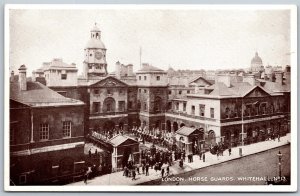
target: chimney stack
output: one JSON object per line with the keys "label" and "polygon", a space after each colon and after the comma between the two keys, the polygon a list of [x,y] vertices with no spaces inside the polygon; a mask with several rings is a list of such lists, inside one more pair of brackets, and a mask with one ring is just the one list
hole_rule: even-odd
{"label": "chimney stack", "polygon": [[275,82],[281,85],[283,84],[283,72],[279,71],[278,71],[276,72],[275,73],[275,78],[276,78]]}
{"label": "chimney stack", "polygon": [[291,69],[289,65],[287,65],[285,69],[285,74],[286,84],[290,84],[291,74],[290,69]]}
{"label": "chimney stack", "polygon": [[26,75],[26,71],[27,69],[25,65],[23,63],[23,66],[22,64],[18,70],[19,70],[19,82],[20,90],[25,91],[27,90],[27,86]]}
{"label": "chimney stack", "polygon": [[14,80],[14,71],[11,71],[11,75],[10,80],[12,83]]}
{"label": "chimney stack", "polygon": [[256,84],[255,80],[255,76],[251,74],[252,75],[248,75],[244,76],[243,81],[244,82],[248,82],[251,86],[255,86]]}

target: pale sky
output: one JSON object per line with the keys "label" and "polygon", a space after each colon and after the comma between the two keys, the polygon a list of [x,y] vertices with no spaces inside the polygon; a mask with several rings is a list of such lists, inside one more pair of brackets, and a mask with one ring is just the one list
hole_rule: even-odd
{"label": "pale sky", "polygon": [[107,49],[108,72],[115,71],[115,62],[119,61],[124,64],[133,64],[135,71],[139,69],[139,48],[142,47],[142,61],[163,69],[168,69],[169,65],[175,69],[227,69],[248,68],[256,50],[262,59],[264,65],[285,65],[290,64],[290,56],[286,54],[290,52],[290,10],[284,10],[199,10],[98,10],[10,10],[10,67],[16,71],[22,63],[27,66],[30,76],[32,71],[40,67],[42,63],[50,61],[54,58],[62,58],[65,63],[76,63],[80,75],[83,69],[84,48],[90,36],[90,31],[96,22],[101,31],[101,38]]}

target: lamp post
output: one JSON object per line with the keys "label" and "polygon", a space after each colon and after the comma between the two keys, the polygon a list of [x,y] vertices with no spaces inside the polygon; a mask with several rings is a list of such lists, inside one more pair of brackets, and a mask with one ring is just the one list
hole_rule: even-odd
{"label": "lamp post", "polygon": [[279,170],[279,176],[281,180],[281,165],[282,157],[282,153],[279,151],[277,155],[278,157],[278,162],[279,160],[278,164]]}

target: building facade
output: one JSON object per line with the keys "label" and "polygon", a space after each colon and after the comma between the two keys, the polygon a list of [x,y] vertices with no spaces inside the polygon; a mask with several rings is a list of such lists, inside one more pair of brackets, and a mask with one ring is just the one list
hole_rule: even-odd
{"label": "building facade", "polygon": [[31,185],[46,184],[57,182],[63,182],[64,178],[68,178],[74,174],[82,172],[83,166],[84,128],[84,103],[74,99],[67,98],[50,89],[39,82],[27,81],[26,74],[26,68],[23,64],[19,70],[19,74],[17,79],[12,78],[10,85],[10,177],[11,183],[16,185],[27,184]]}
{"label": "building facade", "polygon": [[168,72],[148,64],[143,64],[140,70],[133,74],[133,65],[123,65],[117,61],[115,73],[107,74],[106,49],[101,39],[99,27],[95,26],[91,31],[90,38],[84,50],[85,59],[83,65],[84,69],[83,76],[78,78],[77,86],[50,85],[52,89],[67,97],[81,100],[86,104],[85,111],[85,135],[93,131],[105,134],[130,130],[133,127],[140,127],[150,130],[160,129],[166,132],[175,132],[181,127],[186,126],[196,128],[204,132],[204,139],[208,146],[222,141],[232,146],[264,140],[269,134],[283,134],[289,131],[290,95],[290,86],[288,82],[290,75],[287,68],[285,73],[279,71],[274,74],[274,80],[265,80],[255,75],[264,71],[262,61],[257,52],[251,62],[251,75],[242,71],[218,74],[218,72],[209,73],[207,78],[204,70],[200,70],[198,75],[192,75],[190,71],[183,71],[177,72],[170,68]]}

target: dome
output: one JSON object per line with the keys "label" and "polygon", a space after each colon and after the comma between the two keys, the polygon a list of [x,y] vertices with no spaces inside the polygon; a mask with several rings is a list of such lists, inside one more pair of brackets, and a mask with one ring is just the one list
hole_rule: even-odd
{"label": "dome", "polygon": [[101,40],[93,38],[91,38],[87,43],[85,48],[98,48],[105,49],[105,46]]}
{"label": "dome", "polygon": [[252,64],[262,64],[262,59],[259,57],[257,51],[255,54],[255,57],[252,58],[251,63]]}
{"label": "dome", "polygon": [[91,30],[91,32],[100,32],[100,29],[95,25]]}

